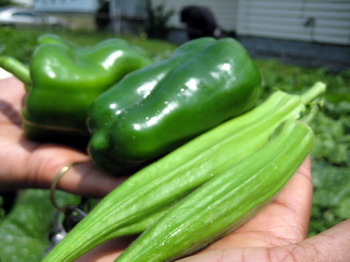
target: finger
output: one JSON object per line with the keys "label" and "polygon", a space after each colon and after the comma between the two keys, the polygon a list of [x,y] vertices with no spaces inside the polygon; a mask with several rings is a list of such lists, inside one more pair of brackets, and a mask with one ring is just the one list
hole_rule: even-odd
{"label": "finger", "polygon": [[[308,228],[312,202],[312,196],[313,188],[311,176],[311,169],[310,158],[307,158],[283,190],[279,193],[275,199],[263,212],[259,214],[245,225],[237,231],[240,232],[248,231],[263,232],[288,242],[281,241],[280,245],[297,242],[303,240],[306,236]],[[271,246],[278,244],[276,243],[271,243]]]}
{"label": "finger", "polygon": [[[223,249],[224,250],[217,250],[204,252],[197,255],[192,256],[175,261],[177,262],[223,262],[225,258],[224,258],[230,251],[227,250],[227,251]],[[230,262],[233,261],[234,257],[232,255]]]}
{"label": "finger", "polygon": [[[36,188],[49,188],[57,172],[67,165],[75,162],[88,161],[88,156],[72,148],[56,145],[44,145],[25,139],[20,128],[20,112],[25,94],[23,84],[17,79],[12,77],[0,81],[0,122],[4,127],[0,129],[2,152],[0,152],[0,158],[3,160],[0,172],[0,190],[7,190],[33,187]],[[122,178],[114,178],[97,169],[92,163],[85,163],[72,168],[59,182],[57,187],[68,192],[89,196],[102,197],[122,182]]]}
{"label": "finger", "polygon": [[73,163],[80,163],[71,168],[62,176],[58,182],[58,188],[68,192],[82,195],[90,197],[101,197],[107,194],[122,182],[125,178],[118,177],[114,177],[101,171],[92,163],[87,155],[75,149],[63,146],[46,144],[35,148],[30,155],[27,168],[30,172],[27,176],[27,185],[31,185],[38,188],[49,188],[55,178],[56,174],[64,167]]}
{"label": "finger", "polygon": [[73,148],[59,145],[49,144],[41,144],[28,140],[24,138],[21,130],[14,127],[8,127],[5,129],[0,129],[0,133],[5,139],[0,140],[0,145],[3,150],[0,151],[0,159],[3,160],[0,172],[0,190],[8,190],[24,188],[49,188],[57,173],[65,166],[77,162],[85,162],[70,169],[59,181],[58,186],[62,190],[73,193],[96,197],[104,196],[123,181],[123,179],[111,176],[99,170],[91,162],[85,163],[91,160],[87,155]]}
{"label": "finger", "polygon": [[[179,262],[258,262],[295,262],[298,260],[276,260],[273,258],[269,248],[261,248],[257,247],[253,248],[249,247],[248,248],[242,247],[244,248],[238,248],[220,249],[208,251],[184,258],[176,261]],[[305,260],[299,260],[302,261],[307,261]]]}
{"label": "finger", "polygon": [[263,211],[241,228],[238,231],[252,231],[265,232],[271,235],[279,238],[288,240],[290,244],[304,239],[307,233],[311,207],[312,203],[312,193],[313,189],[311,177],[311,169],[310,160],[308,157],[282,191],[277,196],[273,202]]}
{"label": "finger", "polygon": [[303,240],[307,235],[312,205],[312,200],[313,188],[311,166],[311,161],[309,156],[291,179],[288,184],[281,192],[274,201],[274,205],[277,208],[288,210],[291,215],[288,219],[285,217],[285,223],[280,227],[277,226],[272,229],[277,231],[284,236],[290,235],[292,242],[297,242]]}
{"label": "finger", "polygon": [[312,199],[312,186],[311,179],[310,160],[307,159],[285,187],[271,204],[269,205],[258,214],[242,226],[232,233],[226,236],[209,246],[207,250],[237,247],[263,247],[282,246],[299,241],[304,239],[307,231]]}
{"label": "finger", "polygon": [[204,252],[177,261],[179,262],[253,262],[257,261],[262,262],[278,262],[282,261],[287,262],[301,261],[334,262],[343,262],[350,261],[350,219],[349,219],[322,233],[307,240],[294,244],[282,247],[266,248],[250,247],[219,249]]}
{"label": "finger", "polygon": [[20,125],[21,120],[20,116],[20,112],[22,107],[22,103],[25,96],[25,93],[23,83],[17,79],[12,77],[0,81],[0,123],[12,123],[16,125]]}
{"label": "finger", "polygon": [[128,237],[123,237],[115,239],[112,239],[93,249],[78,259],[76,262],[92,262],[90,261],[99,262],[113,262],[122,252],[135,238],[134,236],[126,236]]}
{"label": "finger", "polygon": [[82,162],[76,165],[67,172],[60,180],[57,187],[67,192],[71,192],[73,193],[90,197],[102,197],[110,192],[124,181],[126,179],[123,177],[114,177],[101,171],[90,161],[86,162]]}
{"label": "finger", "polygon": [[[341,262],[350,261],[350,219],[348,219],[328,230],[304,241],[295,245],[291,245],[287,247],[287,252],[284,252],[291,255],[295,259],[292,261],[311,261],[326,262],[330,261],[335,262]],[[283,252],[279,249],[277,249],[281,253]]]}
{"label": "finger", "polygon": [[4,100],[11,103],[12,105],[13,103],[18,110],[21,106],[23,101],[23,97],[24,97],[26,92],[25,91],[23,83],[21,81],[14,77],[4,79],[0,80],[0,99]]}

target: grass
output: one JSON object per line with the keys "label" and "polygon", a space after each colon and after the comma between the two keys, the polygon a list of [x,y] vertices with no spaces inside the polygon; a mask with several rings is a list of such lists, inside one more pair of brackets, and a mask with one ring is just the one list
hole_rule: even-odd
{"label": "grass", "polygon": [[[19,29],[15,30],[11,29],[0,29],[0,51],[2,50],[3,55],[8,55],[14,57],[29,65],[30,59],[37,44],[38,37],[44,33],[52,33],[60,35],[61,37],[81,46],[91,46],[103,40],[110,38],[118,37],[108,32],[93,33],[88,31],[67,31],[63,30],[57,31],[47,31],[43,32],[42,30],[34,29],[29,30]],[[144,37],[123,36],[123,38],[133,44],[139,46],[149,52],[151,56],[160,59],[169,55],[176,47],[175,45],[155,39],[148,39]]]}

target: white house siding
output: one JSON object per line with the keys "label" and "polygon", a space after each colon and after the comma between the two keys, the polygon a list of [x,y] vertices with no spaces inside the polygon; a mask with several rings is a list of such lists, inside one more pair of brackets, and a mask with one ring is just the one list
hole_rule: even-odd
{"label": "white house siding", "polygon": [[147,19],[147,2],[144,0],[127,0],[129,1],[121,0],[110,0],[109,4],[110,10],[110,16],[112,19],[112,27],[113,31],[119,34],[127,33],[128,34],[136,34],[142,30],[142,27]]}
{"label": "white house siding", "polygon": [[112,11],[112,16],[115,15],[132,18],[138,19],[146,19],[147,13],[147,2],[144,0],[127,0],[129,1],[121,0],[111,0],[110,3],[111,9],[117,13],[118,14],[114,14]]}
{"label": "white house siding", "polygon": [[244,36],[254,36],[293,40],[334,44],[350,45],[350,0],[327,1],[323,0],[296,0],[292,1],[280,0],[239,0],[237,18],[237,34]]}
{"label": "white house siding", "polygon": [[210,8],[214,15],[220,27],[225,30],[230,31],[234,31],[236,27],[238,0],[217,0],[215,1],[207,0],[152,0],[152,4],[154,7],[163,3],[166,9],[173,9],[175,12],[169,21],[169,27],[182,28],[185,26],[180,22],[180,12],[182,8],[186,6],[191,5],[205,6]]}

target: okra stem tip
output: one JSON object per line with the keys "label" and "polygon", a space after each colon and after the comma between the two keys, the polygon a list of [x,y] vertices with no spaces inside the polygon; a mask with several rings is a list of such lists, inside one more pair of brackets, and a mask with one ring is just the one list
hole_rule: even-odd
{"label": "okra stem tip", "polygon": [[326,91],[326,84],[320,81],[318,82],[317,82],[306,92],[300,96],[300,97],[302,101],[305,105],[309,103],[322,94]]}

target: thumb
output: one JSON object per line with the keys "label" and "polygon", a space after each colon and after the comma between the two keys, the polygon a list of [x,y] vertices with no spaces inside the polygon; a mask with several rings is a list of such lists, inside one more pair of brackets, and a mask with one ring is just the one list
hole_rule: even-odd
{"label": "thumb", "polygon": [[350,261],[350,219],[349,219],[342,222],[330,229],[297,244],[286,247],[294,257],[298,261],[309,261],[326,262],[330,261],[335,262],[343,262]]}
{"label": "thumb", "polygon": [[185,258],[177,261],[186,262],[253,262],[258,261],[262,262],[299,261],[330,262],[346,262],[350,261],[350,219],[349,219],[318,235],[303,241],[297,243],[282,247],[265,248],[257,247],[218,249],[201,252],[196,255]]}

